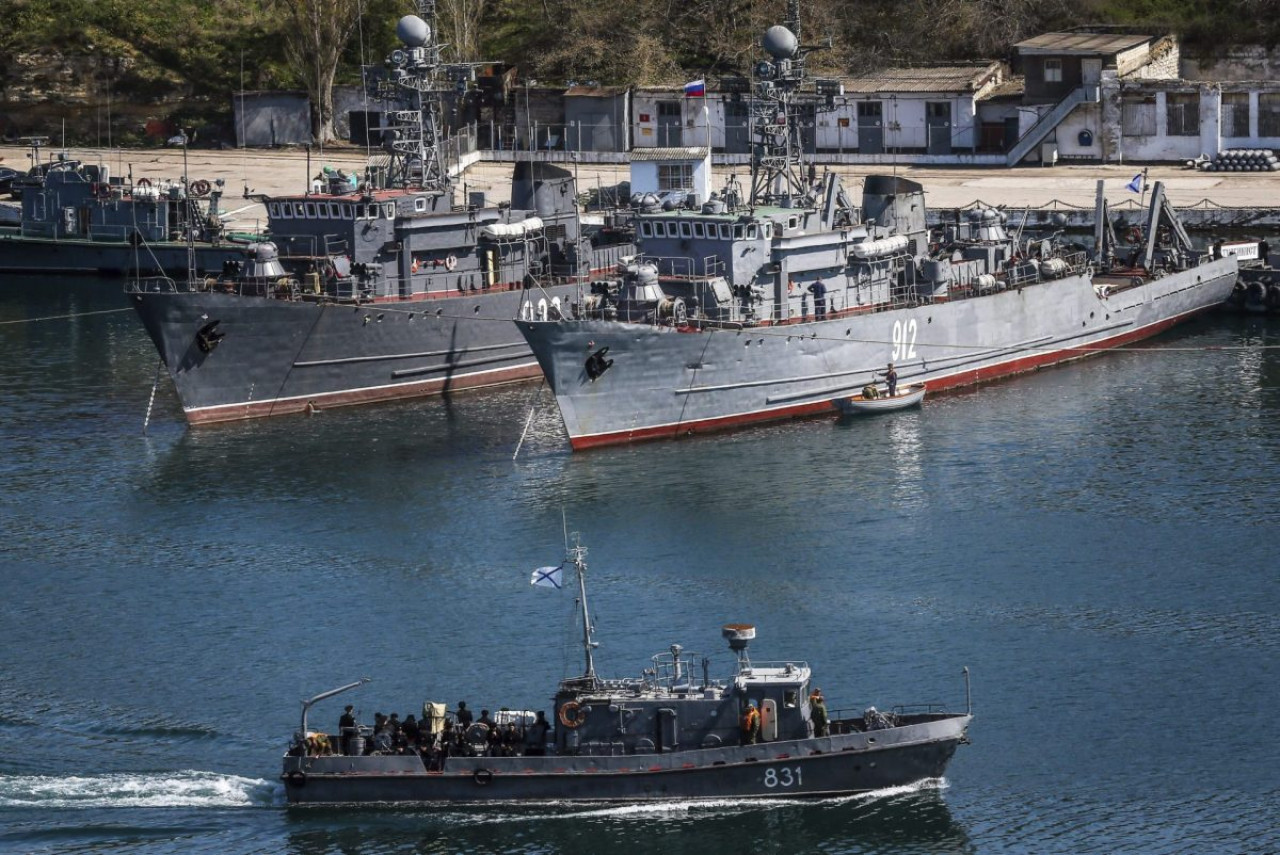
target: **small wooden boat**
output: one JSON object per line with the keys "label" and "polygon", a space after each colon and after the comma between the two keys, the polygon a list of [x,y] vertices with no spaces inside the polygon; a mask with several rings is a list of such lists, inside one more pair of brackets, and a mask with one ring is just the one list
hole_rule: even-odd
{"label": "small wooden boat", "polygon": [[906,385],[899,388],[897,394],[891,397],[883,394],[877,397],[866,397],[863,392],[852,396],[834,399],[832,403],[843,415],[853,415],[896,411],[921,404],[926,393],[926,384],[920,383]]}

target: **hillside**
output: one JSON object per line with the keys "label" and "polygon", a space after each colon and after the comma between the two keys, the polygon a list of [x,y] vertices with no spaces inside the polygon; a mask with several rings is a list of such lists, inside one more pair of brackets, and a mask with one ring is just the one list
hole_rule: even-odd
{"label": "hillside", "polygon": [[[80,134],[110,111],[113,125],[133,128],[155,114],[195,123],[225,120],[231,91],[305,87],[303,74],[286,59],[285,10],[308,5],[322,11],[342,0],[8,0],[7,26],[0,30],[0,133],[11,135],[46,113],[66,116],[66,105],[77,105]],[[745,71],[754,57],[760,32],[783,17],[785,3],[744,0],[633,0],[625,5],[568,0],[439,0],[440,29],[455,58],[505,60],[541,82],[593,81],[612,84],[665,83]],[[1188,53],[1208,54],[1241,44],[1273,44],[1280,33],[1280,0],[847,0],[809,0],[804,5],[803,37],[810,43],[830,38],[833,45],[813,58],[823,72],[859,71],[884,65],[1007,56],[1010,43],[1045,30],[1099,22],[1180,33]],[[363,15],[346,46],[336,81],[358,81],[360,61],[377,62],[395,45],[394,21],[417,7],[411,0],[362,0]]]}

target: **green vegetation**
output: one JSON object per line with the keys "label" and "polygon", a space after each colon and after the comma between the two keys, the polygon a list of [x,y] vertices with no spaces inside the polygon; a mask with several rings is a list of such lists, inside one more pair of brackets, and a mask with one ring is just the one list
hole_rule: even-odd
{"label": "green vegetation", "polygon": [[[229,93],[241,89],[302,89],[311,75],[288,60],[287,9],[307,1],[324,8],[324,0],[6,0],[6,26],[0,29],[0,82],[11,104],[42,100],[92,105],[107,101],[134,105],[182,100],[193,112],[226,111]],[[695,77],[744,72],[753,58],[761,31],[784,16],[785,0],[630,0],[621,4],[586,0],[438,0],[441,34],[458,58],[504,60],[543,82],[676,83]],[[833,45],[813,58],[823,71],[840,72],[911,62],[1007,57],[1010,43],[1044,31],[1091,23],[1107,23],[1183,35],[1185,53],[1211,54],[1241,44],[1274,45],[1280,38],[1280,0],[805,0],[803,36],[810,44],[830,38]],[[376,63],[395,45],[394,21],[417,8],[411,0],[362,0],[363,17],[344,49],[336,81],[357,82],[361,61]],[[42,75],[41,70],[60,64],[76,72]]]}

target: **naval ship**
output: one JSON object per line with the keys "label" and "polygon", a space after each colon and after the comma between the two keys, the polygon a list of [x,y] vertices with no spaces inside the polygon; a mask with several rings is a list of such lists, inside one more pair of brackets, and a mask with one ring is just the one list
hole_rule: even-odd
{"label": "naval ship", "polygon": [[754,66],[750,110],[753,144],[750,193],[742,193],[732,178],[723,192],[676,211],[643,202],[636,221],[640,254],[613,276],[592,282],[559,318],[522,319],[518,325],[542,366],[574,449],[698,433],[758,422],[834,412],[833,405],[894,368],[902,385],[925,383],[930,392],[985,381],[1106,351],[1150,337],[1224,302],[1237,279],[1237,258],[1194,249],[1158,182],[1152,191],[1147,228],[1124,247],[1116,240],[1101,182],[1092,254],[1054,234],[1031,240],[1007,227],[1005,213],[992,209],[958,212],[938,232],[927,229],[924,189],[917,182],[893,175],[868,176],[857,206],[835,174],[802,173],[801,119],[833,106],[838,83],[808,79],[795,2],[786,25],[771,27],[762,40],[767,57]]}
{"label": "naval ship", "polygon": [[573,278],[610,267],[635,248],[629,243],[595,247],[579,222],[573,174],[543,161],[516,164],[510,205],[455,204],[453,179],[446,168],[442,134],[443,94],[470,85],[476,64],[444,64],[434,25],[434,2],[421,0],[418,14],[401,17],[396,32],[403,46],[392,52],[373,94],[387,105],[383,149],[360,176],[326,172],[307,193],[264,198],[270,237],[215,276],[141,280],[125,288],[176,386],[187,420],[194,424],[307,411],[332,406],[418,396],[538,377],[539,366],[512,323],[513,317],[555,317],[573,292]]}
{"label": "naval ship", "polygon": [[[540,727],[535,713],[503,711],[491,722],[443,718],[444,704],[426,703],[415,739],[348,723],[349,735],[312,731],[307,717],[314,704],[365,684],[364,679],[303,700],[300,727],[283,759],[281,776],[289,803],[647,801],[672,799],[816,797],[858,793],[941,778],[958,745],[966,742],[972,713],[965,668],[966,712],[949,712],[937,704],[846,711],[829,709],[804,661],[755,662],[747,654],[756,629],[748,624],[728,624],[721,630],[737,660],[732,676],[721,680],[711,678],[709,660],[672,643],[637,677],[606,679],[596,674],[592,653],[596,646],[586,604],[586,548],[577,544],[561,566],[571,565],[583,628],[584,674],[561,681],[554,697],[553,719]],[[506,720],[519,740],[499,741],[494,733]],[[537,573],[561,586],[560,568],[542,568]]]}
{"label": "naval ship", "polygon": [[47,137],[30,137],[32,169],[16,182],[21,206],[12,225],[0,226],[0,273],[79,275],[184,275],[190,268],[200,275],[218,273],[226,263],[241,258],[253,236],[227,233],[220,209],[223,180],[161,181],[112,175],[108,166],[71,159],[64,152],[44,163],[39,152]]}

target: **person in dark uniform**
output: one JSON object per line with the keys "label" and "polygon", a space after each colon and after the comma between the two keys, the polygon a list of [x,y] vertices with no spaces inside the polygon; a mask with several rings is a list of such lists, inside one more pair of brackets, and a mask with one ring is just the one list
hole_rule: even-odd
{"label": "person in dark uniform", "polygon": [[455,719],[460,728],[464,729],[470,725],[474,719],[472,712],[466,706],[465,701],[460,701],[455,712]]}
{"label": "person in dark uniform", "polygon": [[823,281],[819,278],[810,285],[808,290],[813,294],[815,317],[818,321],[826,318],[826,296],[827,290]]}
{"label": "person in dark uniform", "polygon": [[527,728],[525,740],[526,744],[525,754],[531,756],[544,756],[548,733],[552,727],[546,719],[543,711],[539,709],[536,713],[535,721]]}
{"label": "person in dark uniform", "polygon": [[898,376],[894,364],[890,362],[884,375],[888,390],[888,397],[892,397],[896,395]]}
{"label": "person in dark uniform", "polygon": [[347,705],[339,721],[339,729],[341,752],[344,756],[351,754],[350,747],[351,739],[356,735],[357,727],[352,705]]}

